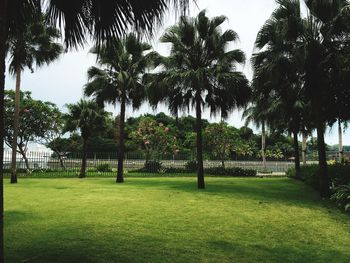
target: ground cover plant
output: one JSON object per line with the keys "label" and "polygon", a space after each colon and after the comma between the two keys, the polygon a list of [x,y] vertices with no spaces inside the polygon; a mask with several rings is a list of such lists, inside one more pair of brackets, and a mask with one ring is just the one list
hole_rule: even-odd
{"label": "ground cover plant", "polygon": [[108,178],[62,179],[22,179],[18,185],[11,185],[5,181],[5,241],[6,262],[66,262],[255,262],[348,262],[350,255],[350,249],[348,245],[350,241],[350,221],[348,215],[342,213],[326,201],[322,201],[312,188],[298,181],[287,178],[207,178],[207,189],[199,191],[194,184],[194,178],[126,178],[126,184],[118,185]]}

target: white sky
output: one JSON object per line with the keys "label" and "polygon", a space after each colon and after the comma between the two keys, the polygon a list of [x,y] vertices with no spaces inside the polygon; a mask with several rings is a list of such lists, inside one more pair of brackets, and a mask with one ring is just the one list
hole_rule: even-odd
{"label": "white sky", "polygon": [[[22,80],[22,90],[26,90],[31,91],[34,98],[54,102],[63,110],[66,103],[73,103],[79,100],[82,96],[83,87],[87,80],[86,72],[89,67],[95,64],[95,59],[93,55],[88,54],[89,47],[76,51],[72,51],[65,54],[57,61],[46,67],[36,70],[34,74],[30,73],[28,70],[23,73]],[[197,6],[192,5],[190,15],[195,16],[201,9],[206,9],[209,16],[224,15],[228,17],[228,21],[223,25],[223,29],[232,29],[236,31],[240,38],[239,42],[232,46],[234,48],[240,48],[246,53],[247,59],[247,63],[242,69],[250,80],[252,73],[250,66],[249,60],[254,48],[254,42],[258,31],[266,20],[270,16],[276,5],[274,0],[197,0]],[[156,43],[166,28],[175,23],[176,19],[174,15],[169,14],[165,21],[164,26],[159,28],[158,33],[152,41],[154,48],[160,53],[165,54],[169,51],[169,47],[165,45]],[[133,112],[130,107],[127,111],[128,116],[136,116],[146,113],[167,112],[166,107],[162,106],[158,107],[157,111],[153,111],[146,103],[139,111]],[[239,127],[244,125],[239,112],[235,111],[231,115],[229,119],[227,120],[229,124]],[[338,140],[337,135],[337,129],[334,128],[326,133],[326,142],[329,144],[337,144]],[[6,89],[14,89],[15,85],[14,77],[7,75],[6,82]],[[350,132],[347,132],[344,137],[345,144],[350,145]],[[218,121],[214,118],[210,118],[210,114],[207,111],[203,116],[211,121]],[[118,105],[116,109],[107,108],[117,114],[118,112]]]}

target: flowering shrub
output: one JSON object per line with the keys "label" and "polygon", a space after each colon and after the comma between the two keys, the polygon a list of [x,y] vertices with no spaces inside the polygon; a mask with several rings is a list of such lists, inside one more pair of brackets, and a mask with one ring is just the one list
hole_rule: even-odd
{"label": "flowering shrub", "polygon": [[152,119],[153,118],[145,117],[139,122],[136,132],[131,133],[131,137],[137,141],[141,145],[144,150],[146,154],[146,163],[151,159],[159,159],[162,155],[176,153],[178,150],[176,137],[171,134],[170,128],[165,126],[163,123],[159,123]]}

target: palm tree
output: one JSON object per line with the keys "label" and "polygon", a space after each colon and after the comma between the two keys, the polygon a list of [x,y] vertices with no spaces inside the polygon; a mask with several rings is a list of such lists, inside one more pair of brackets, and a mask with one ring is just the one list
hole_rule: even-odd
{"label": "palm tree", "polygon": [[139,108],[146,95],[145,88],[142,82],[142,78],[145,71],[149,66],[152,60],[153,53],[144,54],[152,48],[149,44],[143,43],[133,34],[130,34],[124,38],[111,44],[93,48],[91,52],[97,55],[97,61],[101,68],[91,67],[88,71],[88,76],[89,82],[85,88],[85,95],[90,96],[94,96],[99,106],[108,103],[115,105],[120,102],[119,124],[118,126],[119,136],[118,159],[118,169],[116,182],[120,183],[124,181],[123,174],[124,148],[124,130],[126,105],[131,104],[134,109]]}
{"label": "palm tree", "polygon": [[82,159],[81,170],[80,168],[79,178],[85,178],[86,167],[87,153],[88,142],[92,135],[97,132],[101,130],[104,126],[107,113],[97,105],[94,101],[81,100],[75,104],[68,104],[67,106],[68,112],[65,117],[66,122],[65,132],[71,132],[80,131],[81,136],[83,140]]}
{"label": "palm tree", "polygon": [[21,72],[27,67],[33,72],[33,67],[35,63],[37,67],[48,64],[57,59],[63,50],[62,45],[54,42],[54,40],[60,37],[59,31],[54,28],[45,26],[43,16],[38,21],[34,21],[30,24],[28,24],[24,31],[19,34],[13,35],[9,34],[7,45],[7,53],[9,54],[11,61],[9,67],[10,72],[16,76],[15,108],[14,113],[14,134],[12,148],[11,179],[11,183],[17,183],[16,165],[17,145],[17,141],[19,121],[20,88],[21,82]]}
{"label": "palm tree", "polygon": [[198,188],[205,188],[203,162],[202,137],[202,113],[204,108],[209,107],[212,114],[221,113],[222,118],[226,118],[232,109],[242,107],[249,101],[251,91],[246,77],[236,70],[236,65],[245,62],[244,53],[240,50],[228,50],[228,44],[237,40],[238,36],[233,30],[222,32],[220,26],[227,18],[223,16],[215,17],[209,20],[204,10],[195,18],[182,16],[178,24],[169,28],[161,38],[161,42],[171,44],[171,54],[167,57],[159,57],[160,72],[146,76],[146,80],[149,84],[149,91],[150,103],[155,106],[160,102],[164,102],[169,105],[170,112],[176,116],[180,110],[189,110],[191,106],[196,112],[196,138],[198,170]]}
{"label": "palm tree", "polygon": [[[279,7],[275,11],[259,33],[256,44],[261,51],[262,61],[268,59],[270,66],[266,66],[271,73],[271,80],[277,83],[277,90],[281,97],[283,109],[284,122],[292,125],[288,128],[294,133],[294,144],[297,145],[297,131],[302,131],[306,120],[317,130],[320,173],[320,192],[322,197],[328,197],[330,192],[330,186],[327,169],[324,135],[326,124],[337,117],[339,104],[350,96],[342,96],[347,89],[341,81],[338,58],[343,48],[343,39],[349,31],[347,20],[349,22],[348,2],[344,0],[306,1],[310,13],[306,19],[302,18],[300,10],[300,2],[296,0],[278,0]],[[307,116],[301,111],[300,102],[304,103],[309,109]]]}
{"label": "palm tree", "polygon": [[266,163],[266,139],[267,133],[266,129],[269,123],[269,120],[271,116],[271,103],[269,97],[264,98],[261,96],[253,96],[254,100],[251,105],[244,110],[242,117],[242,119],[245,119],[245,125],[248,126],[252,122],[257,128],[261,128],[261,154],[263,165],[263,169],[265,172],[267,168]]}
{"label": "palm tree", "polygon": [[276,97],[272,104],[275,108],[275,115],[271,120],[275,128],[282,132],[286,131],[293,135],[296,177],[300,178],[300,164],[298,135],[302,128],[302,122],[306,103],[302,91],[303,84],[302,79],[302,61],[300,58],[302,55],[298,46],[298,38],[303,22],[300,13],[300,3],[296,0],[278,0],[279,6],[265,23],[259,32],[256,41],[256,46],[260,52],[253,55],[253,61],[255,74],[264,76],[263,82],[267,88],[261,90],[260,93],[266,93],[266,89],[274,92]]}
{"label": "palm tree", "polygon": [[339,104],[342,104],[342,100],[346,100],[349,97],[343,95],[344,90],[348,92],[348,88],[342,83],[338,81],[341,70],[339,70],[340,61],[339,56],[342,52],[344,40],[344,36],[349,35],[349,30],[348,23],[350,16],[348,11],[350,6],[348,1],[344,0],[320,1],[306,0],[306,4],[310,11],[310,15],[305,19],[304,30],[302,37],[305,56],[304,70],[305,72],[305,92],[307,97],[311,103],[311,113],[316,126],[318,142],[318,149],[320,172],[320,191],[322,197],[329,197],[330,193],[330,180],[328,175],[326,157],[326,146],[324,140],[324,135],[326,124],[330,120],[337,119]]}
{"label": "palm tree", "polygon": [[4,109],[5,65],[6,52],[5,51],[5,45],[7,38],[9,32],[23,31],[28,21],[32,21],[32,17],[41,14],[41,4],[46,3],[46,13],[48,13],[48,20],[51,24],[56,26],[58,22],[64,29],[65,42],[68,48],[84,44],[90,36],[99,44],[106,39],[112,37],[119,37],[124,34],[126,30],[132,27],[136,28],[139,32],[147,32],[150,36],[154,30],[156,25],[160,24],[166,11],[171,7],[175,7],[175,10],[179,10],[186,11],[190,0],[150,0],[146,1],[132,0],[111,0],[97,1],[87,0],[74,2],[66,0],[55,1],[27,0],[18,1],[0,0],[0,263],[4,263],[3,222],[3,167]]}

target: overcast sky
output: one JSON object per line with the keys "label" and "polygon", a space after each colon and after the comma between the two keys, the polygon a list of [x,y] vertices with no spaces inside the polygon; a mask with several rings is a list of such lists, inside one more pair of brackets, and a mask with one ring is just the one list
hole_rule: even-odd
{"label": "overcast sky", "polygon": [[[66,103],[73,103],[79,100],[82,96],[83,87],[87,80],[86,73],[88,68],[95,64],[95,56],[88,54],[89,46],[78,51],[71,51],[65,54],[57,61],[49,66],[36,70],[34,74],[27,71],[23,72],[22,83],[22,90],[31,91],[34,98],[54,102],[63,110]],[[229,20],[223,25],[223,29],[234,29],[239,35],[240,41],[232,46],[232,48],[241,48],[246,54],[248,62],[242,69],[250,80],[251,79],[252,71],[249,63],[249,59],[254,49],[254,42],[258,31],[264,23],[269,17],[276,6],[275,0],[197,0],[197,5],[192,5],[190,11],[190,15],[196,15],[201,9],[206,9],[209,16],[225,15]],[[173,14],[169,14],[166,18],[163,26],[159,28],[158,33],[152,41],[152,44],[157,51],[166,55],[169,51],[169,46],[162,44],[158,44],[157,41],[167,27],[175,23],[176,18]],[[162,106],[158,107],[157,111],[153,111],[146,103],[139,111],[133,112],[130,107],[127,111],[127,116],[136,116],[147,113],[167,112],[166,107]],[[244,125],[239,112],[234,111],[228,120],[229,124],[239,127]],[[326,142],[329,144],[337,144],[337,129],[334,128],[326,133]],[[6,89],[14,89],[15,85],[14,78],[7,75],[6,82]],[[350,132],[347,132],[344,138],[346,144],[350,145]],[[207,111],[204,117],[216,122],[218,120],[214,118],[210,118],[210,114]],[[108,110],[118,114],[118,106],[116,109],[108,108]]]}

